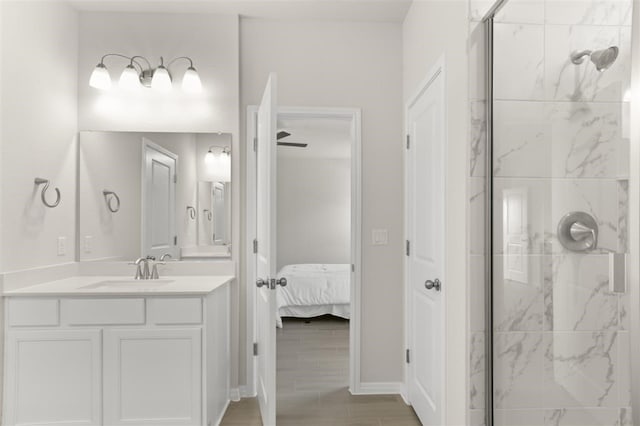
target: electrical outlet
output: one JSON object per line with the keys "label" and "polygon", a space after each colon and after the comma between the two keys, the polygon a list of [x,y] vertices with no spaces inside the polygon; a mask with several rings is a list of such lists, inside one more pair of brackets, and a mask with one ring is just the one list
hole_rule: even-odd
{"label": "electrical outlet", "polygon": [[92,241],[93,237],[89,235],[88,235],[84,237],[84,252],[87,253],[91,253],[92,251]]}
{"label": "electrical outlet", "polygon": [[60,236],[59,238],[58,236],[57,247],[57,255],[60,256],[64,256],[66,253],[66,237],[62,236]]}

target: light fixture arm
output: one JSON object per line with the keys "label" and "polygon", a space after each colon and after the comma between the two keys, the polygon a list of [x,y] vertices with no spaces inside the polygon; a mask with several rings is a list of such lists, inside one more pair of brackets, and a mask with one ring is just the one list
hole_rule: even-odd
{"label": "light fixture arm", "polygon": [[135,65],[139,68],[138,72],[141,73],[144,71],[143,65],[135,60],[139,58],[145,61],[147,65],[147,70],[152,68],[150,63],[145,57],[138,55],[130,57],[128,56],[116,53],[109,53],[104,55],[103,55],[100,61],[100,64],[104,65],[105,58],[112,56],[120,57],[129,60],[131,65]]}
{"label": "light fixture arm", "polygon": [[[167,68],[171,65],[178,60],[183,59],[188,60],[190,64],[189,67],[192,68],[193,68],[193,60],[189,57],[185,56],[181,56],[173,59],[168,62],[166,66]],[[162,58],[161,56],[161,60],[162,62]]]}

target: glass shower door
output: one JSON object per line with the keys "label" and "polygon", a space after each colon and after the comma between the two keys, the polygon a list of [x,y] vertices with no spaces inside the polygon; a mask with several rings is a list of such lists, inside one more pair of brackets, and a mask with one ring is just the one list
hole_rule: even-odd
{"label": "glass shower door", "polygon": [[521,1],[511,0],[496,14],[493,25],[492,169],[493,286],[493,412],[495,425],[631,425],[631,411],[628,298],[621,275],[613,273],[627,251],[629,128],[628,90],[630,85],[631,1]]}

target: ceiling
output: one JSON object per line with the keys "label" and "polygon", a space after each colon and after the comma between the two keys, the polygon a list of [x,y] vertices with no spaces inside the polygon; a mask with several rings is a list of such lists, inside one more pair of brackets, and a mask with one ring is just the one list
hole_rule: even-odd
{"label": "ceiling", "polygon": [[278,19],[354,21],[367,22],[402,22],[410,5],[413,0],[198,0],[194,1],[166,0],[70,0],[67,2],[79,10],[88,11],[133,12],[182,13],[200,13],[237,14],[247,18]]}
{"label": "ceiling", "polygon": [[285,130],[292,135],[280,140],[284,142],[299,142],[308,144],[307,148],[301,148],[282,146],[278,146],[278,158],[315,158],[346,159],[350,158],[351,143],[351,120],[336,118],[318,118],[284,117],[280,116],[278,120],[278,130]]}

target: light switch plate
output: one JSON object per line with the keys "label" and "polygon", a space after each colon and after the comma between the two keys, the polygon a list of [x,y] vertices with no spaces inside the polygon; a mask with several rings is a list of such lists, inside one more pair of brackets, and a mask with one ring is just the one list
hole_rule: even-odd
{"label": "light switch plate", "polygon": [[388,243],[388,230],[386,229],[373,229],[372,232],[372,244],[375,245],[387,245]]}

